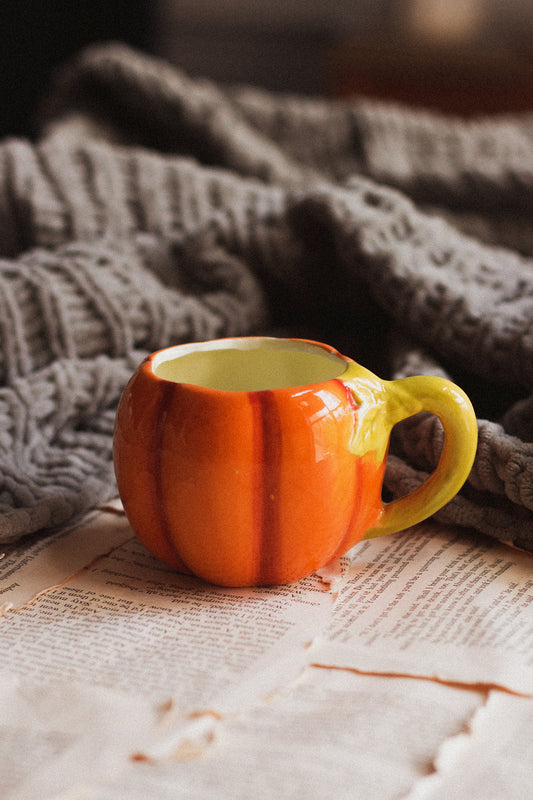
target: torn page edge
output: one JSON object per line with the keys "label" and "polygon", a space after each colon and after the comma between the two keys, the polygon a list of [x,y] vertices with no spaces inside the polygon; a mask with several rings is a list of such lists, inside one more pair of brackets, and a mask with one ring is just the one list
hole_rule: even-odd
{"label": "torn page edge", "polygon": [[[407,794],[403,796],[400,800],[429,800],[438,781],[442,780],[446,765],[453,756],[461,751],[475,733],[475,729],[480,717],[486,716],[490,697],[492,689],[485,693],[484,702],[477,708],[463,727],[457,734],[445,738],[438,747],[431,764],[432,770],[426,775],[420,777],[413,785]],[[506,693],[513,694],[511,691]]]}
{"label": "torn page edge", "polygon": [[222,715],[213,710],[206,710],[188,713],[182,726],[173,734],[168,731],[172,723],[176,724],[176,718],[167,721],[163,726],[168,732],[162,731],[162,738],[144,750],[133,753],[129,758],[133,761],[142,761],[153,763],[164,761],[187,761],[202,757],[207,749],[215,741],[217,726],[225,719],[236,715],[231,714]]}
{"label": "torn page edge", "polygon": [[328,669],[341,670],[361,675],[390,678],[407,678],[415,680],[422,680],[429,681],[454,688],[469,690],[487,694],[491,691],[500,691],[507,694],[520,697],[533,697],[532,693],[515,691],[504,685],[493,682],[476,682],[460,681],[442,678],[437,676],[419,675],[405,672],[366,670],[358,669],[354,667],[350,667],[316,662],[311,662],[308,666],[320,669]]}
{"label": "torn page edge", "polygon": [[197,709],[183,713],[176,707],[172,697],[160,706],[161,719],[159,725],[160,739],[144,750],[133,753],[129,758],[133,761],[153,763],[190,760],[204,755],[207,749],[216,741],[217,731],[226,721],[238,719],[276,701],[284,692],[289,691],[304,680],[310,666],[309,664],[303,664],[297,675],[285,682],[280,682],[276,688],[237,709],[229,711],[222,711],[215,708]]}
{"label": "torn page edge", "polygon": [[125,512],[121,502],[119,498],[108,502],[98,507],[96,510],[103,513],[109,513],[118,516],[125,516]]}
{"label": "torn page edge", "polygon": [[99,554],[93,558],[87,563],[71,574],[62,581],[39,591],[22,605],[16,606],[9,602],[4,603],[0,608],[0,617],[5,616],[10,612],[15,612],[25,610],[43,596],[63,587],[73,580],[85,571],[90,569],[100,560],[108,556],[128,542],[136,537],[130,534],[124,541],[113,546],[105,552]]}

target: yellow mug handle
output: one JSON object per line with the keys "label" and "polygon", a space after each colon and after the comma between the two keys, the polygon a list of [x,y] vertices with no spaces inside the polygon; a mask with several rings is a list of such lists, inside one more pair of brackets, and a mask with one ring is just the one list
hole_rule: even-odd
{"label": "yellow mug handle", "polygon": [[477,445],[477,419],[471,403],[464,391],[449,380],[432,376],[418,376],[389,381],[384,381],[356,363],[352,363],[341,377],[353,394],[359,407],[358,422],[353,443],[354,452],[360,456],[374,449],[380,464],[386,456],[392,427],[400,421],[422,411],[427,411],[437,416],[443,425],[445,436],[443,447],[437,467],[421,486],[402,498],[383,504],[382,512],[376,525],[365,533],[364,540],[400,531],[419,523],[439,510],[457,494],[468,477],[474,461]]}

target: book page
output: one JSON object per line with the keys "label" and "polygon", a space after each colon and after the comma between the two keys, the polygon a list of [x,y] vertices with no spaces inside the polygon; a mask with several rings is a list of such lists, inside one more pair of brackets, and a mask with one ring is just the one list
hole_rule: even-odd
{"label": "book page", "polygon": [[353,560],[347,572],[330,620],[321,640],[316,639],[311,657],[316,663],[364,671],[435,678],[444,681],[500,686],[518,693],[533,694],[533,556],[458,528],[444,528],[428,522],[413,531],[361,542],[352,551]]}
{"label": "book page", "polygon": [[20,608],[41,592],[62,583],[93,560],[133,537],[133,532],[118,502],[107,506],[105,511],[97,510],[76,523],[46,537],[38,536],[4,548],[0,552],[0,615],[13,608]]}
{"label": "book page", "polygon": [[429,682],[358,675],[345,671],[308,668],[296,683],[285,688],[271,700],[246,713],[212,721],[209,737],[204,730],[188,740],[184,736],[165,751],[147,754],[146,760],[130,761],[124,771],[89,791],[86,800],[144,800],[148,797],[175,798],[201,798],[205,800],[270,800],[275,797],[314,800],[330,797],[393,800],[404,796],[417,781],[432,772],[434,754],[444,741],[461,733],[484,701],[484,695]]}
{"label": "book page", "polygon": [[316,575],[289,586],[246,589],[228,589],[210,586],[190,576],[180,575],[150,555],[137,539],[131,539],[78,572],[68,582],[38,596],[34,602],[16,611],[9,611],[0,621],[4,653],[3,668],[14,670],[19,676],[46,684],[68,676],[75,681],[143,694],[162,701],[171,697],[184,712],[239,708],[276,689],[277,685],[298,675],[306,662],[309,645],[324,627],[331,612],[332,598],[327,586]]}
{"label": "book page", "polygon": [[[174,572],[149,554],[133,535],[124,517],[112,507],[56,538],[13,551],[0,583],[5,612],[0,618],[3,652],[0,680],[0,778],[10,778],[4,800],[24,800],[87,797],[91,800],[134,800],[138,797],[269,798],[294,785],[293,797],[322,798],[331,788],[341,796],[395,800],[409,791],[436,790],[427,777],[436,771],[445,777],[447,745],[470,745],[470,726],[483,716],[489,684],[527,692],[530,659],[532,558],[520,552],[459,530],[427,525],[417,531],[360,543],[351,554],[301,582],[279,587],[226,590]],[[500,719],[497,703],[489,703],[490,718]],[[403,677],[436,678],[449,684]],[[507,664],[507,644],[513,656]]]}
{"label": "book page", "polygon": [[122,769],[124,763],[137,748],[153,740],[157,732],[160,713],[140,698],[129,697],[113,691],[86,685],[73,685],[65,681],[45,690],[38,682],[30,684],[3,671],[0,674],[0,779],[2,800],[43,800],[67,796],[66,792],[74,787],[109,777]]}
{"label": "book page", "polygon": [[497,692],[492,692],[486,705],[475,716],[469,732],[445,741],[438,755],[435,774],[420,782],[406,800],[450,800],[466,798],[470,800],[521,800],[531,796],[533,783],[533,762],[531,751],[533,740],[533,699],[520,698]]}

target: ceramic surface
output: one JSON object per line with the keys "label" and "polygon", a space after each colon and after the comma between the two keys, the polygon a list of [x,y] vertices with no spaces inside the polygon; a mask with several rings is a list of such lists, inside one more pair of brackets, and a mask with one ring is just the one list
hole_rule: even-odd
{"label": "ceramic surface", "polygon": [[[287,583],[302,578],[348,550],[363,537],[377,536],[404,529],[431,515],[457,493],[471,469],[477,442],[477,422],[468,398],[456,385],[436,377],[417,377],[388,382],[381,379],[325,344],[304,340],[252,337],[182,345],[154,353],[143,362],[125,389],[117,413],[114,446],[116,476],[125,511],[136,534],[155,555],[178,570],[190,572],[212,583],[237,586]],[[445,444],[438,468],[420,488],[404,498],[386,504],[382,500],[382,484],[391,429],[397,422],[423,409],[438,415],[446,431]]]}

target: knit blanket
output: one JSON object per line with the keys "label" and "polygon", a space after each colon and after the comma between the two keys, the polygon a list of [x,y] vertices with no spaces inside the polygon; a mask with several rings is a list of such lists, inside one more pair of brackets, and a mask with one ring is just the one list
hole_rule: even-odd
{"label": "knit blanket", "polygon": [[[478,415],[479,445],[473,470],[462,492],[437,515],[440,520],[533,550],[533,115],[462,119],[366,100],[343,101],[276,95],[250,87],[225,87],[189,77],[168,64],[114,43],[90,47],[58,74],[43,105],[37,140],[7,139],[0,145],[0,541],[6,543],[54,529],[117,494],[111,457],[114,414],[125,383],[147,353],[175,343],[237,335],[266,334],[302,336],[328,342],[386,379],[421,373],[447,376],[467,390]],[[423,413],[395,427],[385,482],[391,497],[414,489],[435,467],[442,443],[442,427],[435,417]]]}

